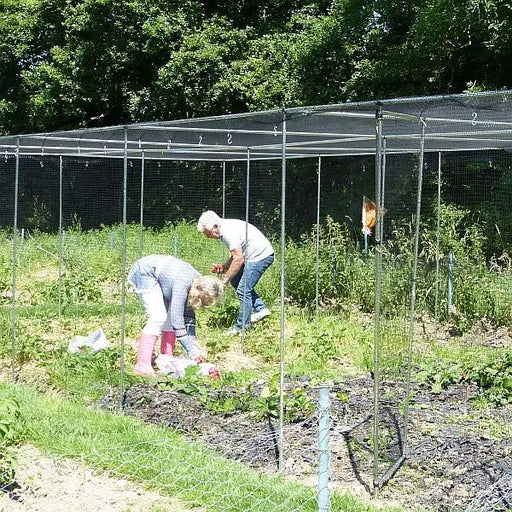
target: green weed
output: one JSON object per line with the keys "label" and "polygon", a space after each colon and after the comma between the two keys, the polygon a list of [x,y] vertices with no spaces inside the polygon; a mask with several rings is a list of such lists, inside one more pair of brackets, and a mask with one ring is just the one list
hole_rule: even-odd
{"label": "green weed", "polygon": [[21,409],[19,401],[14,395],[8,397],[0,397],[0,490],[6,489],[15,481],[15,477],[17,466],[17,461],[16,457],[10,447],[19,441],[19,425],[21,413]]}

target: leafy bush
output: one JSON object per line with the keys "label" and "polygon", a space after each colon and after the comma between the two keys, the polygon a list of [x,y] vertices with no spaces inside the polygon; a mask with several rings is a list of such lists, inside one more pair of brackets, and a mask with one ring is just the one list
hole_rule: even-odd
{"label": "leafy bush", "polygon": [[318,290],[320,303],[326,305],[335,305],[351,301],[363,303],[364,307],[369,307],[372,297],[367,290],[372,290],[374,286],[369,286],[374,278],[373,267],[358,250],[356,245],[351,237],[347,226],[338,223],[328,216],[323,226],[316,227],[308,234],[303,236],[299,243],[288,241],[286,248],[286,293],[289,298],[303,306],[309,307],[313,306],[316,296],[317,243],[318,245]]}
{"label": "leafy bush", "polygon": [[42,285],[40,293],[42,300],[52,303],[58,303],[60,295],[63,304],[73,304],[83,302],[99,302],[102,297],[102,292],[101,283],[97,275],[95,275],[87,268],[80,271],[75,270],[66,272],[66,274],[61,277],[60,282],[57,280]]}
{"label": "leafy bush", "polygon": [[218,303],[211,307],[209,317],[207,321],[207,325],[214,327],[226,328],[234,325],[238,316],[239,308],[238,300],[227,298],[223,303]]}

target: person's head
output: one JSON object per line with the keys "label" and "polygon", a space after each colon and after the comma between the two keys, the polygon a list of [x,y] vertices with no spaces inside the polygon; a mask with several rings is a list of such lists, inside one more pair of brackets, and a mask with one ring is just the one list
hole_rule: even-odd
{"label": "person's head", "polygon": [[221,225],[222,219],[214,211],[208,210],[201,215],[198,221],[197,227],[198,231],[202,233],[209,238],[219,239],[221,235]]}
{"label": "person's head", "polygon": [[195,310],[213,304],[222,294],[224,290],[224,285],[220,279],[214,276],[200,276],[194,280],[188,294],[188,305]]}

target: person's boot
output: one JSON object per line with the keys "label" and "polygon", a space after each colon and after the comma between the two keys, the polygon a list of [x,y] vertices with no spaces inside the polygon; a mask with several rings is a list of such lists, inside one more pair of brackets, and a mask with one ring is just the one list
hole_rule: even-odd
{"label": "person's boot", "polygon": [[142,334],[138,339],[138,344],[136,364],[133,370],[136,374],[143,376],[155,376],[156,374],[152,366],[152,359],[157,337],[156,335]]}
{"label": "person's boot", "polygon": [[161,336],[161,354],[172,356],[174,349],[176,340],[176,336],[174,331],[162,331]]}

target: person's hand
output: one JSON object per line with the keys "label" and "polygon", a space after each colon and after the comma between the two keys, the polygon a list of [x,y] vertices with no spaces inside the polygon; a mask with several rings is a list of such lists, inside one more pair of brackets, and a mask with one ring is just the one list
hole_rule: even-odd
{"label": "person's hand", "polygon": [[189,354],[189,358],[193,360],[198,364],[203,363],[206,361],[207,355],[207,350],[201,346],[197,340],[198,339],[192,339],[193,348]]}
{"label": "person's hand", "polygon": [[215,263],[217,264],[212,264],[210,270],[213,273],[222,273],[224,272],[224,268],[222,264],[220,263]]}

